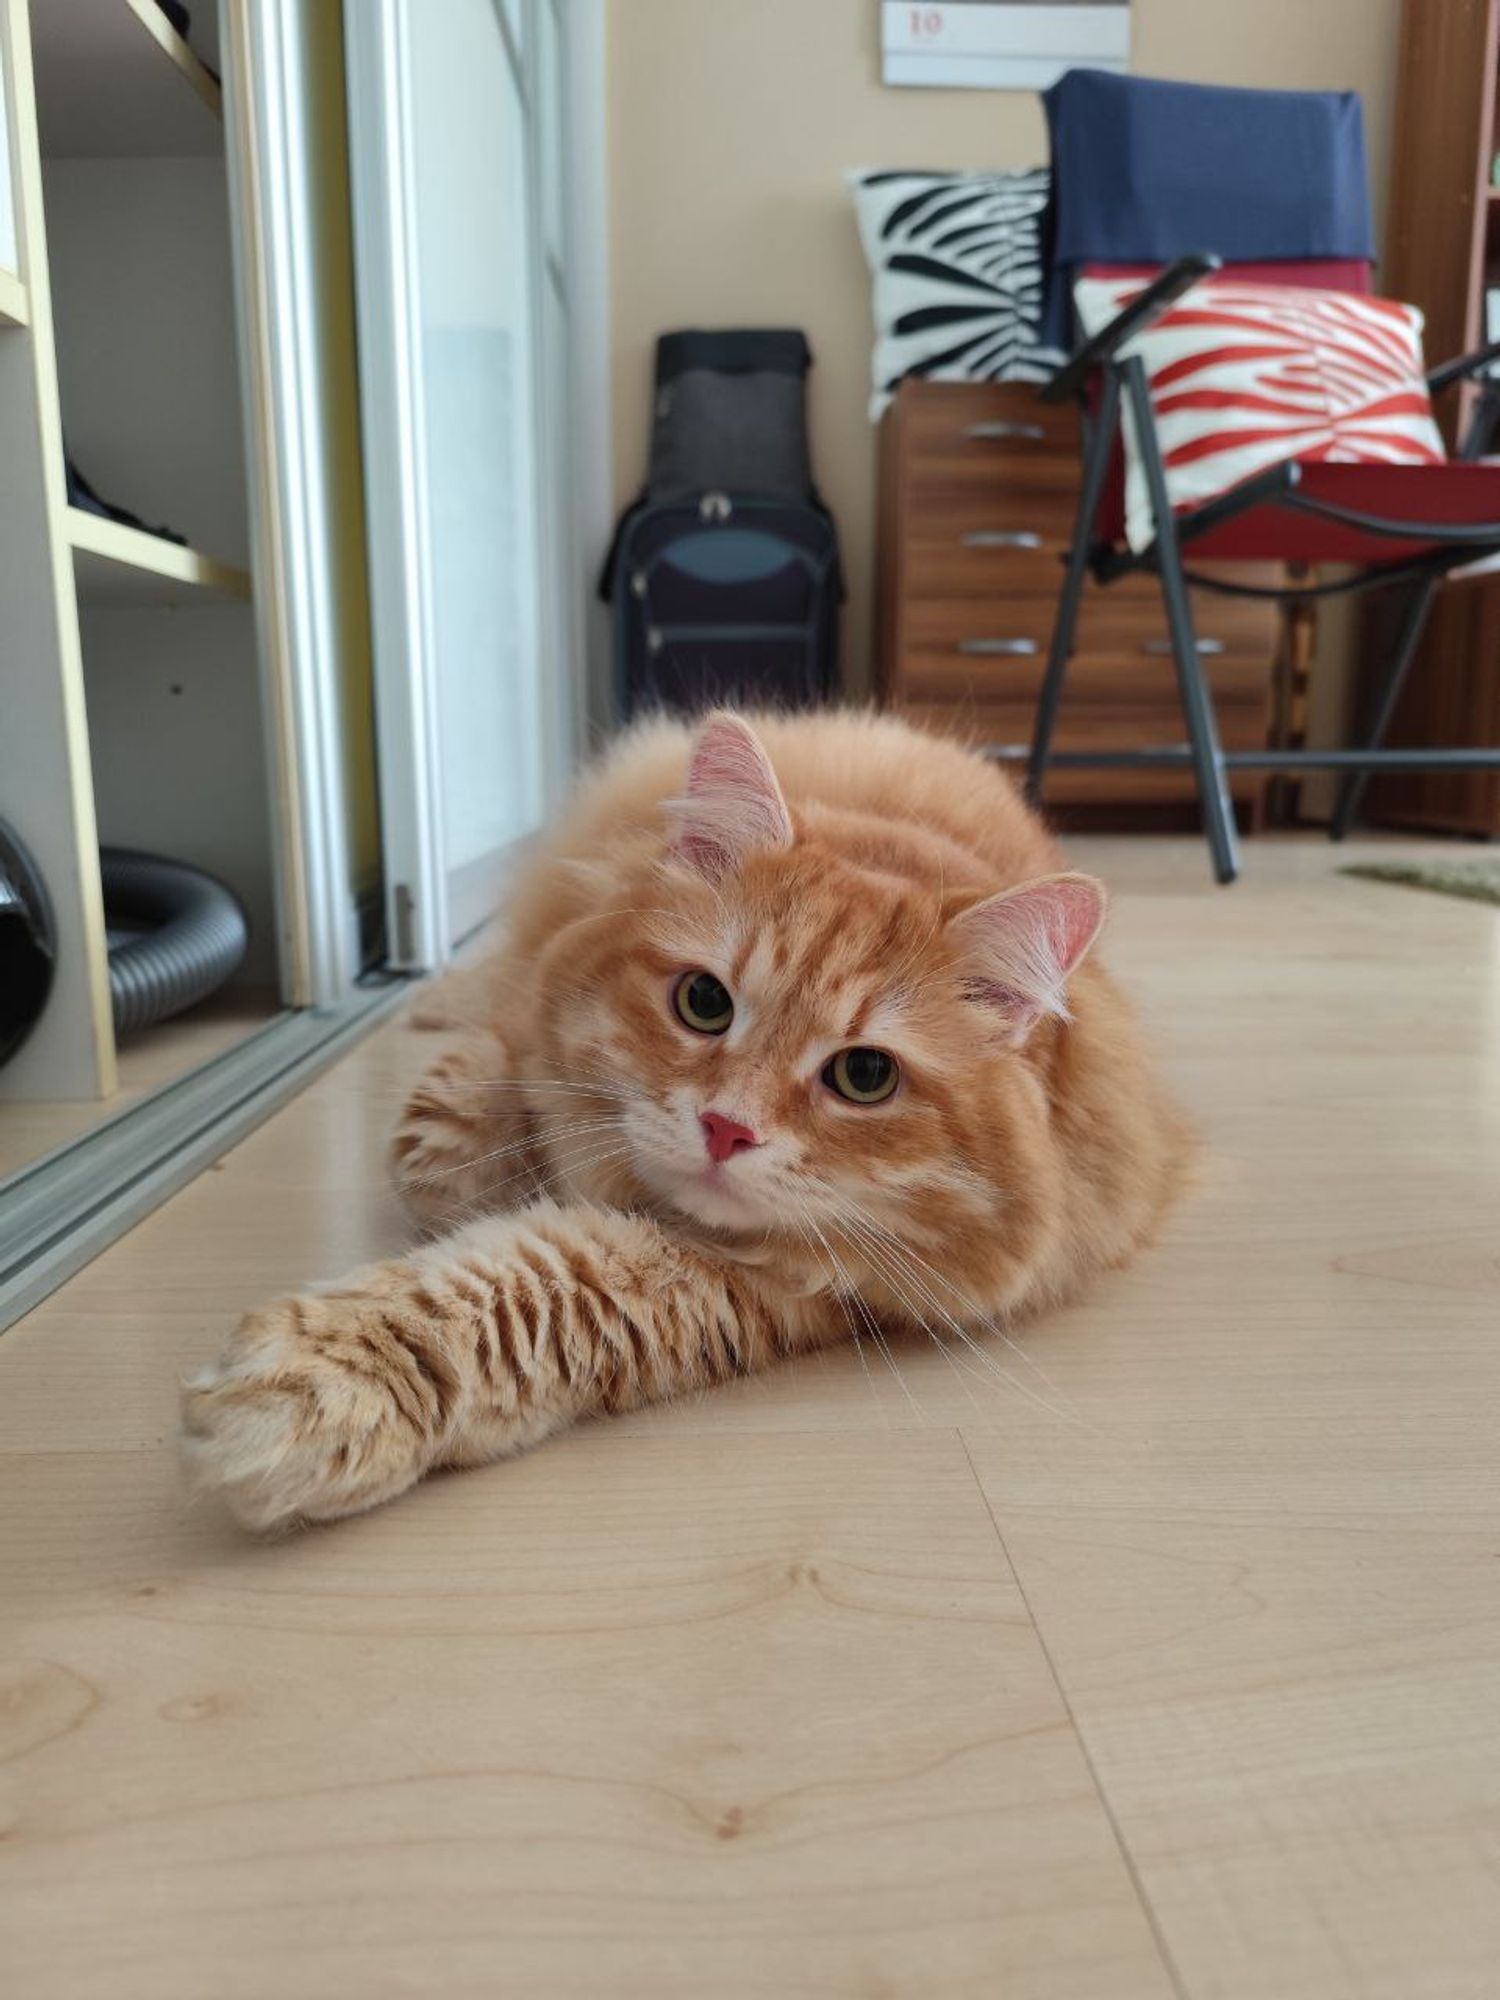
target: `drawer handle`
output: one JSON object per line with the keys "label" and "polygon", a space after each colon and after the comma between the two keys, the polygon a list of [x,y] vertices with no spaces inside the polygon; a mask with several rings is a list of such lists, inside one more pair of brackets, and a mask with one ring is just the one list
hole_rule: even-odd
{"label": "drawer handle", "polygon": [[[1209,657],[1221,655],[1225,652],[1225,643],[1221,640],[1210,638],[1199,638],[1196,643],[1200,655]],[[1173,649],[1169,638],[1154,638],[1145,642],[1142,649],[1147,654],[1158,656],[1168,656]]]}
{"label": "drawer handle", "polygon": [[997,420],[976,423],[967,427],[964,434],[970,440],[1012,440],[1045,441],[1046,429],[1040,425],[1011,421]]}
{"label": "drawer handle", "polygon": [[1031,657],[1040,651],[1037,642],[1029,638],[1013,637],[1009,638],[980,638],[960,640],[957,645],[957,650],[960,654],[972,656]]}
{"label": "drawer handle", "polygon": [[963,534],[960,545],[969,549],[1010,549],[1035,550],[1043,547],[1043,536],[1031,531],[977,531]]}

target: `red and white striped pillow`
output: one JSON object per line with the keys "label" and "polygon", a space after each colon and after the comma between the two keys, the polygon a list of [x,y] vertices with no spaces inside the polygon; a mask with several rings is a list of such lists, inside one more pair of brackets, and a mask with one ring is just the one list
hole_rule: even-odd
{"label": "red and white striped pillow", "polygon": [[[1422,313],[1410,305],[1352,294],[1244,282],[1221,276],[1204,280],[1121,351],[1145,362],[1173,510],[1198,505],[1267,467],[1287,459],[1410,464],[1442,463],[1446,457],[1423,376]],[[1079,280],[1074,293],[1085,333],[1096,333],[1143,288],[1143,279]],[[1155,539],[1148,493],[1127,405],[1127,540],[1138,551]]]}

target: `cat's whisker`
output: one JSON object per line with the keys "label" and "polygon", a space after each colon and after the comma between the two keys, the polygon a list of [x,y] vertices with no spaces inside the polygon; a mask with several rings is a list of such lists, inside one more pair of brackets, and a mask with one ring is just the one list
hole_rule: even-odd
{"label": "cat's whisker", "polygon": [[988,1421],[964,1378],[968,1375],[992,1388],[997,1381],[1007,1386],[1019,1386],[996,1363],[987,1374],[976,1368],[960,1353],[955,1353],[926,1317],[897,1272],[884,1265],[877,1246],[863,1240],[851,1229],[847,1229],[854,1244],[870,1262],[876,1274],[895,1294],[917,1327],[925,1333],[953,1371],[982,1421]]}
{"label": "cat's whisker", "polygon": [[627,1142],[583,1157],[573,1156],[561,1162],[531,1190],[531,1200],[538,1200],[551,1188],[577,1172],[628,1156],[633,1152],[632,1146]]}
{"label": "cat's whisker", "polygon": [[572,1077],[526,1079],[528,1086],[540,1090],[552,1089],[562,1092],[570,1091],[627,1100],[635,1093],[620,1083],[618,1077],[601,1072],[594,1074],[579,1066]]}
{"label": "cat's whisker", "polygon": [[[484,1219],[494,1213],[496,1195],[506,1187],[534,1175],[536,1170],[531,1168],[486,1188],[476,1195],[455,1204],[444,1212],[444,1219],[456,1227],[467,1221]],[[525,1189],[510,1205],[523,1208],[544,1198],[550,1190],[574,1172],[626,1155],[630,1149],[624,1146],[618,1150],[567,1162]]]}
{"label": "cat's whisker", "polygon": [[620,1128],[621,1120],[616,1113],[596,1119],[581,1120],[544,1135],[533,1132],[505,1145],[463,1160],[455,1165],[405,1177],[407,1186],[424,1187],[457,1174],[470,1172],[498,1160],[541,1144],[560,1141],[606,1129]]}
{"label": "cat's whisker", "polygon": [[971,1314],[975,1323],[997,1338],[1034,1372],[1041,1381],[1058,1396],[1066,1400],[1066,1393],[1024,1347],[1005,1332],[992,1315],[987,1315],[943,1272],[920,1255],[908,1240],[883,1227],[870,1210],[851,1196],[843,1195],[841,1199],[849,1211],[860,1217],[868,1229],[877,1234],[893,1249],[944,1285],[960,1306]]}
{"label": "cat's whisker", "polygon": [[[496,1197],[506,1189],[526,1180],[537,1182],[528,1192],[528,1198],[537,1199],[546,1187],[569,1173],[596,1162],[586,1156],[605,1137],[601,1132],[581,1135],[571,1142],[567,1156],[556,1162],[529,1163],[513,1173],[488,1182],[473,1194],[455,1203],[449,1213],[458,1214],[467,1210],[474,1214],[486,1213],[493,1209]],[[630,1152],[629,1142],[617,1146],[611,1144],[605,1156]],[[552,1169],[539,1183],[536,1179],[544,1164]]]}
{"label": "cat's whisker", "polygon": [[[903,1253],[904,1246],[864,1222],[850,1209],[835,1227],[846,1234],[872,1263],[878,1276],[888,1283],[902,1282],[897,1288],[910,1309],[913,1292],[939,1314],[959,1336],[967,1338],[966,1331],[922,1282]],[[1007,1382],[1015,1379],[989,1356],[984,1356],[991,1367]]]}
{"label": "cat's whisker", "polygon": [[543,1055],[540,1051],[533,1051],[528,1060],[532,1066],[558,1074],[563,1074],[568,1081],[579,1075],[597,1075],[613,1081],[617,1080],[616,1072],[575,1052],[569,1055],[565,1061]]}
{"label": "cat's whisker", "polygon": [[849,1297],[864,1319],[869,1334],[906,1397],[919,1421],[924,1424],[929,1422],[899,1367],[875,1318],[844,1265],[815,1220],[808,1214],[805,1218],[809,1227],[823,1246],[845,1286]]}
{"label": "cat's whisker", "polygon": [[[449,1166],[428,1169],[420,1173],[402,1172],[398,1174],[398,1184],[410,1192],[441,1193],[441,1183],[462,1175],[468,1175],[489,1164],[535,1149],[543,1143],[543,1135],[534,1129],[502,1146],[471,1156],[465,1156]],[[546,1136],[554,1142],[596,1137],[604,1131],[619,1127],[622,1122],[617,1113],[602,1117],[575,1121]],[[487,1183],[475,1196],[463,1197],[439,1211],[445,1219],[467,1211],[483,1213],[489,1192],[510,1183],[505,1181]]]}
{"label": "cat's whisker", "polygon": [[793,1225],[816,1263],[827,1272],[832,1295],[840,1306],[849,1329],[861,1369],[871,1394],[878,1406],[882,1407],[862,1344],[857,1323],[848,1303],[838,1286],[837,1275],[821,1256],[806,1224],[796,1217],[792,1217]]}
{"label": "cat's whisker", "polygon": [[591,1138],[620,1126],[619,1118],[585,1118],[547,1135],[531,1132],[489,1152],[481,1152],[453,1166],[443,1166],[425,1174],[408,1175],[408,1186],[430,1186],[439,1180],[447,1180],[456,1174],[470,1174],[481,1168],[523,1152],[534,1152],[548,1140],[556,1145],[577,1138]]}
{"label": "cat's whisker", "polygon": [[510,1178],[516,1180],[534,1179],[542,1187],[587,1163],[601,1148],[610,1153],[630,1151],[630,1145],[619,1134],[602,1132],[581,1135],[559,1145],[554,1149],[540,1148],[537,1159]]}
{"label": "cat's whisker", "polygon": [[527,1059],[531,1067],[559,1076],[565,1081],[574,1081],[581,1077],[595,1076],[613,1083],[619,1081],[618,1072],[575,1053],[568,1056],[565,1061],[549,1059],[538,1053],[534,1053]]}
{"label": "cat's whisker", "polygon": [[534,1093],[540,1096],[550,1093],[556,1096],[574,1096],[611,1099],[623,1102],[629,1101],[635,1093],[611,1081],[599,1080],[574,1080],[558,1078],[519,1078],[504,1086],[514,1088],[524,1093]]}
{"label": "cat's whisker", "polygon": [[570,1093],[588,1096],[614,1095],[624,1098],[631,1094],[623,1090],[609,1090],[599,1084],[547,1079],[536,1080],[516,1077],[502,1078],[460,1078],[444,1079],[443,1090],[501,1091]]}
{"label": "cat's whisker", "polygon": [[[965,1375],[974,1374],[980,1381],[988,1381],[952,1351],[913,1303],[905,1289],[887,1274],[884,1280],[897,1295],[916,1324],[928,1337],[950,1367],[969,1399],[978,1419],[984,1424],[989,1421],[965,1379]],[[855,1238],[855,1245],[872,1263],[876,1261],[868,1246],[862,1244]]]}
{"label": "cat's whisker", "polygon": [[[979,1345],[962,1325],[926,1288],[921,1287],[927,1302],[983,1367],[997,1379],[1059,1420],[1099,1438],[1107,1437],[1107,1433],[1073,1411],[1041,1395],[1013,1371],[1005,1368]],[[860,1235],[863,1226],[851,1218],[844,1226],[855,1239],[864,1242],[866,1253],[891,1283],[889,1254],[877,1239]],[[906,1274],[911,1282],[918,1283],[908,1268]]]}
{"label": "cat's whisker", "polygon": [[[931,1324],[901,1285],[888,1272],[883,1279],[903,1303],[907,1312],[947,1364],[974,1411],[979,1422],[988,1425],[992,1418],[981,1406],[970,1385],[969,1378],[979,1381],[987,1388],[994,1387],[991,1379],[973,1366],[962,1353],[955,1353],[946,1340]],[[866,1246],[864,1254],[868,1257],[870,1253]]]}

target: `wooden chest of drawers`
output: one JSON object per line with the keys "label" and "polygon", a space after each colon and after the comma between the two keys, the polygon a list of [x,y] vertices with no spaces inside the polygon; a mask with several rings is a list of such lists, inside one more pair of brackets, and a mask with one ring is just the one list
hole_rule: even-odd
{"label": "wooden chest of drawers", "polygon": [[[907,384],[887,411],[881,427],[879,686],[890,706],[989,745],[1017,751],[1029,742],[1073,522],[1079,482],[1078,420],[1072,407],[1045,405],[1028,385]],[[1144,576],[1087,591],[1057,737],[1058,750],[1132,749],[1182,742],[1184,732],[1158,585]],[[1257,748],[1267,741],[1279,621],[1274,606],[1199,593],[1194,597],[1197,626],[1226,748]],[[1088,809],[1089,822],[1148,817],[1150,808],[1192,808],[1194,784],[1186,771],[1056,771],[1048,781],[1048,800]],[[1242,818],[1254,823],[1267,780],[1245,772],[1232,785]]]}

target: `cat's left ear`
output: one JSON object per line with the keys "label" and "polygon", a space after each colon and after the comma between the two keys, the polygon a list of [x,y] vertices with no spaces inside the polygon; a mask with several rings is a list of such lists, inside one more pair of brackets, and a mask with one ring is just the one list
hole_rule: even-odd
{"label": "cat's left ear", "polygon": [[1096,938],[1106,913],[1104,886],[1090,876],[1070,873],[1035,880],[969,907],[949,922],[947,932],[963,954],[971,997],[1000,1014],[1007,1040],[1018,1046],[1045,1015],[1067,1020],[1066,983]]}
{"label": "cat's left ear", "polygon": [[704,721],[693,745],[685,796],[669,803],[668,810],[675,823],[672,852],[712,880],[736,871],[751,853],[789,847],[794,839],[790,816],[775,773],[757,736],[745,720],[729,711],[714,711]]}

